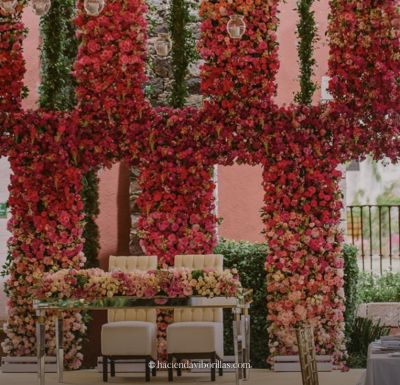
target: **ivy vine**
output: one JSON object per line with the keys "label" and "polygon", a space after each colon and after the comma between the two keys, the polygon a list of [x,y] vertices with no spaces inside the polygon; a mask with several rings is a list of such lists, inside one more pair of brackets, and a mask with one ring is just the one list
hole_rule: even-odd
{"label": "ivy vine", "polygon": [[197,3],[184,0],[171,0],[169,19],[169,29],[171,34],[172,44],[172,51],[173,83],[170,101],[171,107],[180,108],[184,106],[188,95],[188,89],[187,80],[189,69],[189,65],[198,59],[194,34],[190,27],[190,23],[196,22],[196,18],[189,11],[197,9]]}
{"label": "ivy vine", "polygon": [[298,44],[297,44],[300,68],[300,73],[299,77],[300,83],[300,91],[295,96],[295,101],[303,105],[310,105],[315,91],[317,87],[312,78],[314,74],[314,67],[316,63],[314,56],[314,50],[316,42],[318,41],[317,28],[315,20],[315,12],[311,9],[315,0],[297,0],[297,9],[299,16],[299,21],[297,25]]}
{"label": "ivy vine", "polygon": [[40,107],[49,110],[70,111],[75,105],[75,80],[71,74],[71,70],[77,54],[77,41],[75,37],[75,28],[73,22],[75,14],[75,0],[52,0],[52,5],[48,14],[42,17],[40,23],[40,30],[42,38],[41,53],[41,83],[39,87],[40,100],[39,98]]}

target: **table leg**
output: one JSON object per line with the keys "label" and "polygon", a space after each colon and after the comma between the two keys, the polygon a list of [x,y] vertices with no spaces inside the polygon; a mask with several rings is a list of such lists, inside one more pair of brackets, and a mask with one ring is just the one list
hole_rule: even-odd
{"label": "table leg", "polygon": [[38,381],[39,385],[45,385],[45,318],[43,314],[39,314],[37,318],[36,325],[37,352],[38,376]]}
{"label": "table leg", "polygon": [[63,383],[63,376],[64,360],[63,339],[63,319],[62,315],[59,315],[56,320],[56,353],[57,367],[58,381],[59,383]]}
{"label": "table leg", "polygon": [[241,366],[242,360],[242,347],[241,324],[241,308],[234,308],[233,311],[234,316],[233,325],[234,350],[235,360],[235,367],[236,385],[241,384],[242,374],[242,370]]}
{"label": "table leg", "polygon": [[[243,349],[243,358],[242,362],[245,364],[250,364],[250,317],[248,314],[248,309],[244,308],[244,313],[241,317],[241,326],[242,330],[241,330]],[[250,368],[243,367],[243,380],[248,382],[249,378]]]}

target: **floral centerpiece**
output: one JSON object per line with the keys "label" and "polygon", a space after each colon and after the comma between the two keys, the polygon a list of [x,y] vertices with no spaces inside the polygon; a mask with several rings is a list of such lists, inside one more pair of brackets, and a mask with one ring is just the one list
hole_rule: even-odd
{"label": "floral centerpiece", "polygon": [[201,296],[208,297],[222,296],[233,297],[240,295],[241,287],[238,274],[236,269],[219,272],[211,269],[197,270],[178,268],[151,270],[146,272],[138,271],[128,273],[119,271],[108,272],[95,268],[85,270],[65,269],[40,275],[35,280],[31,290],[33,298],[40,299],[91,299],[118,296],[131,296],[143,298],[149,298],[158,296],[175,297]]}

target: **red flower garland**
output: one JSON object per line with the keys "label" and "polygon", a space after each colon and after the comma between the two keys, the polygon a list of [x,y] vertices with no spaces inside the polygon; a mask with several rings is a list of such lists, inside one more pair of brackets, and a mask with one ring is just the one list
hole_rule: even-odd
{"label": "red flower garland", "polygon": [[97,167],[102,164],[111,165],[117,157],[126,156],[131,160],[138,155],[138,143],[142,142],[151,121],[149,117],[149,104],[145,101],[142,86],[145,81],[146,36],[146,23],[144,17],[146,6],[143,0],[127,0],[123,2],[117,1],[111,2],[107,0],[105,8],[97,18],[86,15],[81,3],[76,21],[81,42],[79,48],[77,61],[74,68],[77,81],[77,94],[79,113],[81,121],[81,131],[83,135],[81,146],[84,151],[84,161]]}
{"label": "red flower garland", "polygon": [[153,123],[149,138],[149,149],[147,153],[142,155],[140,182],[142,193],[136,202],[143,212],[138,224],[143,249],[150,255],[159,255],[161,264],[172,265],[174,256],[178,254],[188,254],[211,253],[216,243],[215,229],[217,220],[213,212],[214,208],[214,197],[213,193],[215,186],[212,180],[212,165],[206,153],[202,152],[201,142],[196,134],[196,127],[198,123],[198,112],[192,109],[176,110],[162,109]]}
{"label": "red flower garland", "polygon": [[330,50],[329,71],[331,78],[330,89],[335,98],[331,106],[333,116],[329,117],[335,128],[335,140],[339,147],[338,154],[346,154],[348,160],[349,152],[355,157],[364,154],[371,153],[376,159],[386,155],[394,160],[398,159],[400,125],[400,85],[398,80],[400,76],[400,17],[397,0],[362,0],[358,1],[336,0],[331,2],[331,13],[328,33],[330,40]]}
{"label": "red flower garland", "polygon": [[[80,195],[83,170],[77,166],[76,160],[72,155],[71,146],[75,146],[78,127],[77,122],[59,113],[46,113],[38,111],[15,114],[12,121],[12,131],[14,135],[14,143],[8,154],[12,171],[9,204],[11,208],[12,218],[9,223],[9,228],[13,235],[9,242],[9,249],[13,259],[7,284],[9,313],[10,318],[6,326],[7,338],[3,345],[4,351],[11,355],[35,355],[35,321],[29,289],[35,277],[44,272],[57,270],[61,268],[79,268],[83,266],[84,260],[82,254],[82,204]],[[82,356],[79,351],[85,326],[80,323],[81,318],[80,314],[65,314],[65,324],[71,326],[66,329],[65,360],[71,368],[79,368]],[[49,354],[54,352],[54,337],[49,331],[45,336],[49,343]],[[50,316],[47,323],[52,321]]]}
{"label": "red flower garland", "polygon": [[271,356],[293,354],[297,353],[296,339],[294,328],[300,324],[307,322],[314,326],[317,353],[333,355],[337,364],[343,361],[345,349],[343,332],[344,328],[343,311],[344,311],[343,266],[340,250],[343,239],[339,227],[340,222],[341,196],[338,185],[342,173],[336,170],[338,163],[330,151],[330,134],[323,129],[319,108],[300,107],[278,112],[274,120],[278,129],[270,144],[273,157],[264,165],[265,206],[263,212],[267,242],[270,251],[266,263],[267,277],[269,336]]}
{"label": "red flower garland", "polygon": [[2,15],[2,11],[0,8],[0,156],[6,154],[10,139],[8,134],[5,130],[5,123],[2,122],[6,119],[5,113],[17,112],[21,107],[21,99],[23,87],[23,81],[25,70],[22,48],[22,44],[24,36],[24,25],[20,22],[21,16],[21,8],[16,13],[13,19]]}
{"label": "red flower garland", "polygon": [[[265,129],[265,116],[269,113],[276,90],[275,77],[279,68],[278,49],[276,30],[278,25],[277,10],[279,0],[262,1],[258,0],[240,0],[236,1],[221,0],[217,1],[202,1],[200,11],[203,17],[201,41],[199,43],[199,50],[205,62],[201,69],[201,91],[205,98],[203,109],[205,113],[202,122],[209,125],[208,139],[212,142],[209,147],[215,147],[217,154],[222,163],[230,163],[234,160],[249,163],[259,162],[260,158],[253,160],[258,151],[263,152],[264,146],[260,138]],[[231,39],[227,32],[227,24],[230,16],[236,14],[243,15],[246,25],[246,32],[242,39]]]}

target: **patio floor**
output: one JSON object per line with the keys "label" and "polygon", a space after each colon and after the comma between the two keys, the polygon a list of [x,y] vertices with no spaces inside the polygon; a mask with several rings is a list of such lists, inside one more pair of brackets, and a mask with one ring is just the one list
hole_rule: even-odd
{"label": "patio floor", "polygon": [[[245,384],[250,385],[302,385],[300,373],[277,373],[264,370],[252,370],[250,380]],[[320,381],[320,385],[357,385],[364,370],[353,370],[343,373],[338,371],[326,373],[320,373],[319,377]],[[101,374],[93,370],[80,370],[82,371],[66,372],[64,378],[64,383],[78,385],[104,385],[101,378]],[[0,385],[36,385],[36,374],[10,374],[4,374],[0,372]],[[197,383],[207,383],[211,384],[209,375],[204,373],[199,374],[183,373],[182,377],[174,379],[174,383],[183,385]],[[130,375],[124,374],[109,380],[109,384],[139,384],[143,385],[147,384],[141,375]],[[221,377],[217,378],[216,384],[234,384],[234,374],[228,373]],[[150,384],[167,384],[166,373],[161,371],[156,378],[152,378]],[[56,374],[46,374],[46,385],[58,385]]]}

